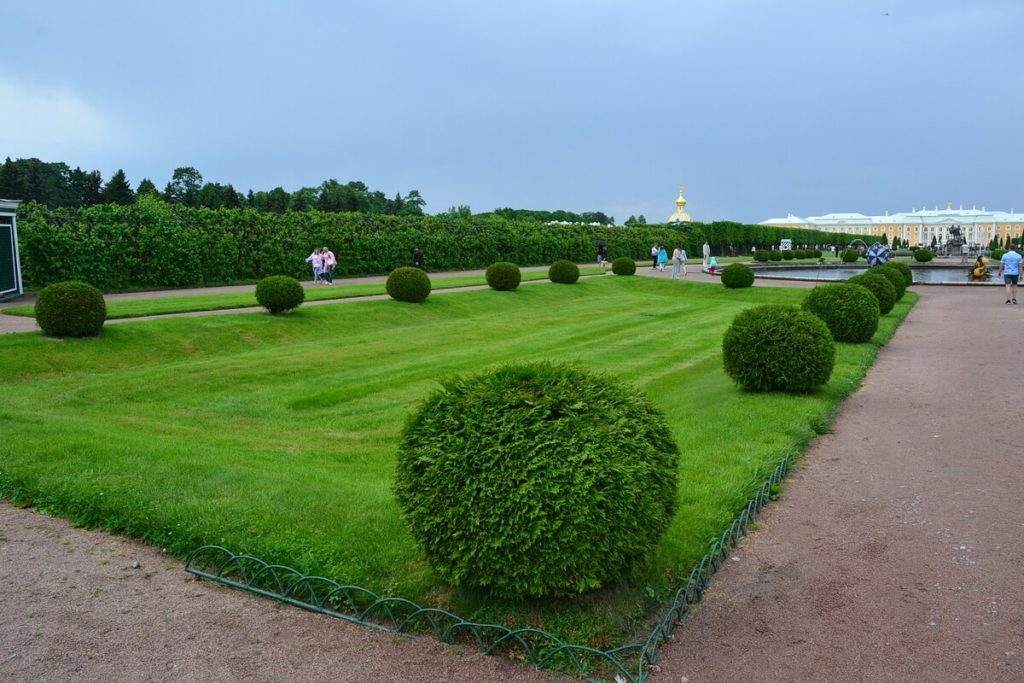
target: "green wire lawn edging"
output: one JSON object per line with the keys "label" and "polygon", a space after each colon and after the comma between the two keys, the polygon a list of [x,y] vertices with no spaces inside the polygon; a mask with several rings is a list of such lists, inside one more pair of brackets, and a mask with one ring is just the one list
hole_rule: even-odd
{"label": "green wire lawn edging", "polygon": [[505,653],[513,658],[524,659],[536,667],[582,676],[610,668],[616,680],[644,683],[651,667],[658,661],[661,647],[687,617],[691,606],[700,603],[712,577],[771,497],[773,488],[785,478],[793,464],[793,454],[787,454],[756,493],[695,567],[645,641],[605,650],[567,643],[544,630],[525,628],[515,629],[500,625],[470,622],[444,609],[424,607],[401,597],[382,597],[370,590],[317,576],[307,576],[287,566],[270,564],[249,555],[237,555],[218,545],[204,545],[189,553],[184,570],[196,576],[350,622],[413,638],[420,634],[429,634],[446,644],[458,641],[474,642],[481,652],[488,655]]}

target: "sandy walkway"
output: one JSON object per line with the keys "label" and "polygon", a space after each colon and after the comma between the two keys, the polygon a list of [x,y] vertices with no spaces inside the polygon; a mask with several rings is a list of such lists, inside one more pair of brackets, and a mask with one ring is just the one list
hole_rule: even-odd
{"label": "sandy walkway", "polygon": [[[762,530],[751,535],[715,580],[707,599],[665,648],[655,681],[841,681],[1024,680],[1024,519],[1019,441],[1009,430],[1017,423],[1024,373],[1013,344],[1024,330],[1024,308],[1006,306],[992,288],[919,288],[922,299],[870,372],[863,388],[844,405],[830,435],[818,440],[786,485],[785,495],[762,516]],[[428,639],[412,641],[289,608],[188,577],[177,560],[129,540],[67,527],[65,523],[0,503],[0,599],[6,610],[0,628],[0,680],[308,681],[540,681],[554,678],[503,660],[453,650]]]}

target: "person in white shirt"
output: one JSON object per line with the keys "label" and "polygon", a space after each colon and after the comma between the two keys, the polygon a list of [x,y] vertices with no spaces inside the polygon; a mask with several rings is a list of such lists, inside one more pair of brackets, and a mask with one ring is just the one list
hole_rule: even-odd
{"label": "person in white shirt", "polygon": [[323,247],[321,251],[323,259],[323,274],[327,285],[333,285],[333,273],[337,263],[335,254],[326,247]]}

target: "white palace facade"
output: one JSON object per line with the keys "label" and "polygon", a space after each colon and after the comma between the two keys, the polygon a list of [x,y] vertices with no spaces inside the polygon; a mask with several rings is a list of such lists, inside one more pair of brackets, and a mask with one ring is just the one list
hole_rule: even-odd
{"label": "white palace facade", "polygon": [[954,209],[951,202],[947,202],[945,209],[913,209],[909,212],[872,216],[855,213],[833,213],[820,216],[801,218],[791,214],[785,218],[768,219],[759,224],[769,226],[815,229],[824,231],[858,235],[864,238],[870,237],[881,238],[884,234],[890,244],[895,237],[912,245],[930,245],[934,236],[936,243],[945,244],[951,237],[951,228],[959,227],[963,240],[970,244],[984,246],[997,237],[1002,244],[1008,237],[1020,239],[1024,225],[1024,213],[970,209]]}

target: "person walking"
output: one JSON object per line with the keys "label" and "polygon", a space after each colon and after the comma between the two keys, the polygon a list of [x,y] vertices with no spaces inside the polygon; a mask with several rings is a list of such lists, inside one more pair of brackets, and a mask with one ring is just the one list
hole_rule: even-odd
{"label": "person walking", "polygon": [[423,257],[423,252],[420,246],[416,246],[412,253],[412,259],[414,267],[422,269]]}
{"label": "person walking", "polygon": [[1016,244],[1011,243],[1007,252],[1001,257],[999,272],[1003,278],[1006,292],[1006,299],[1005,304],[1017,304],[1016,295],[1020,272],[1020,268],[1022,257],[1018,252]]}
{"label": "person walking", "polygon": [[652,258],[652,269],[657,269],[658,262],[658,258],[659,246],[656,244],[652,244],[650,253]]}
{"label": "person walking", "polygon": [[659,245],[656,259],[659,272],[664,272],[666,265],[668,261],[668,255],[666,250],[663,245]]}
{"label": "person walking", "polygon": [[682,244],[677,244],[672,254],[673,268],[672,279],[677,280],[686,275],[686,253]]}
{"label": "person walking", "polygon": [[708,266],[711,250],[709,243],[706,240],[702,248],[702,257],[703,255],[702,264],[704,266]]}
{"label": "person walking", "polygon": [[313,251],[305,260],[311,264],[313,273],[313,285],[318,284],[321,278],[323,270],[323,256],[320,248],[315,248]]}
{"label": "person walking", "polygon": [[324,246],[321,251],[323,259],[323,275],[326,280],[326,285],[333,285],[333,273],[337,263],[335,254],[331,250]]}

